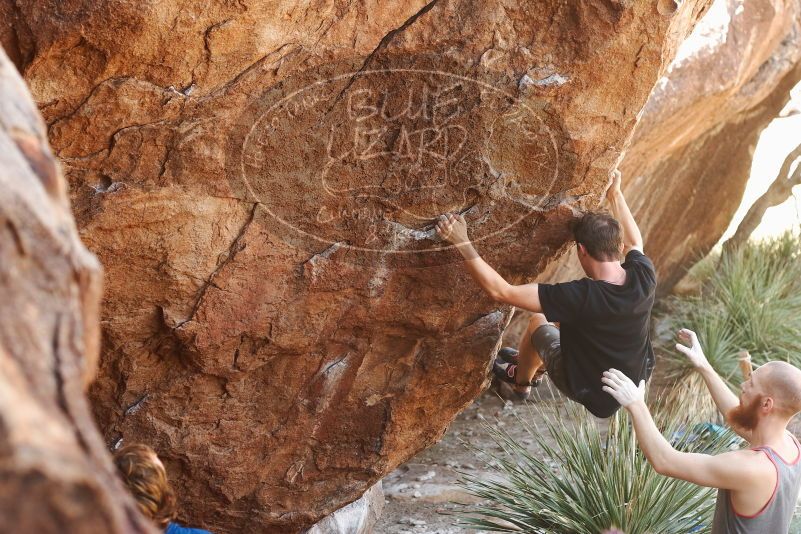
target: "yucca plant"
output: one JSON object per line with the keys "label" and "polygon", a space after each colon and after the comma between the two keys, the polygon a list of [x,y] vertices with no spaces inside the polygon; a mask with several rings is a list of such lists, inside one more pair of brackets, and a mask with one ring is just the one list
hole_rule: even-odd
{"label": "yucca plant", "polygon": [[[562,534],[597,534],[605,530],[617,528],[628,534],[683,534],[707,531],[714,505],[713,490],[659,475],[651,468],[636,445],[632,426],[626,413],[620,412],[610,420],[608,432],[603,432],[583,408],[571,403],[554,416],[535,406],[530,417],[518,417],[517,421],[530,436],[539,452],[531,452],[503,430],[485,423],[487,431],[500,448],[500,452],[477,451],[494,471],[490,478],[463,473],[460,483],[468,492],[483,501],[460,511],[460,522],[469,527],[487,531]],[[728,449],[734,435],[728,432],[701,435],[687,430],[693,424],[675,415],[659,418],[667,436],[678,435],[673,445],[683,450],[716,453]],[[533,423],[538,418],[544,429]]]}
{"label": "yucca plant", "polygon": [[[712,366],[735,387],[740,383],[737,368],[737,353],[741,350],[749,351],[757,365],[769,360],[783,359],[801,367],[801,235],[795,232],[788,232],[776,239],[747,243],[731,253],[707,262],[716,265],[715,269],[703,269],[706,277],[699,295],[672,299],[668,304],[668,319],[674,329],[686,327],[696,331]],[[671,359],[674,374],[685,375],[689,371],[686,359],[675,351],[672,341],[665,341],[661,349]]]}
{"label": "yucca plant", "polygon": [[[704,302],[702,297],[690,297],[681,301],[678,306],[674,305],[668,313],[672,333],[682,328],[688,328],[696,332],[709,362],[730,385],[736,384],[739,379],[737,359],[737,354],[741,349],[731,323],[722,307],[712,302]],[[669,364],[668,379],[686,378],[692,369],[688,359],[675,349],[676,337],[672,336],[663,343],[660,352],[667,356]]]}
{"label": "yucca plant", "polygon": [[664,393],[660,400],[660,410],[669,410],[679,406],[685,411],[688,420],[705,421],[723,423],[723,419],[701,375],[697,373],[692,373],[679,380],[674,381],[670,387],[664,389]]}

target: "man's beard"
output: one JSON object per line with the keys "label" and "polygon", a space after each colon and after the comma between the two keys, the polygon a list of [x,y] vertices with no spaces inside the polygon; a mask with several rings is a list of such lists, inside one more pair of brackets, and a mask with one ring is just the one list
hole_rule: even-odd
{"label": "man's beard", "polygon": [[759,410],[761,406],[763,398],[760,396],[754,399],[750,404],[744,405],[741,403],[726,414],[726,421],[732,428],[736,430],[748,432],[755,429],[759,420]]}

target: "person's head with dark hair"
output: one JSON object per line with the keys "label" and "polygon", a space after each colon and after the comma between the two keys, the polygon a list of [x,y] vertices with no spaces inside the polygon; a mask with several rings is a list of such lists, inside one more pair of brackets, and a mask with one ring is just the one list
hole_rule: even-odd
{"label": "person's head with dark hair", "polygon": [[168,481],[164,466],[153,449],[143,444],[133,444],[122,447],[114,453],[114,462],[124,482],[133,496],[140,511],[147,517],[153,520],[158,527],[164,528],[176,517],[176,501],[174,493]]}
{"label": "person's head with dark hair", "polygon": [[578,250],[578,255],[583,267],[588,271],[585,262],[591,258],[597,262],[612,262],[619,261],[623,248],[623,241],[620,223],[616,219],[606,212],[587,212],[571,226]]}

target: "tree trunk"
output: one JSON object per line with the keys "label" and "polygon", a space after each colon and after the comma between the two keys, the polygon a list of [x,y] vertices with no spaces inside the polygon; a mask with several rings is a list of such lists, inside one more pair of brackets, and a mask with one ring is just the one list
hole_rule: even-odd
{"label": "tree trunk", "polygon": [[723,251],[724,255],[735,250],[748,240],[750,236],[760,223],[767,209],[781,204],[792,194],[793,186],[801,184],[801,162],[791,174],[792,164],[801,157],[801,145],[799,145],[787,156],[775,180],[764,194],[755,201],[738,227],[734,235],[723,244]]}

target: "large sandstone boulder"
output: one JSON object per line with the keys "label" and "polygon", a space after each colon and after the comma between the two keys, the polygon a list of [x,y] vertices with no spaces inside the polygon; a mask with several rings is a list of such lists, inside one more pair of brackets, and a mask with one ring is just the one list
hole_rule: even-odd
{"label": "large sandstone boulder", "polygon": [[[649,97],[621,166],[624,177],[624,190],[644,234],[646,251],[653,259],[658,271],[660,292],[664,293],[670,290],[694,261],[708,253],[723,235],[740,203],[751,170],[752,158],[760,133],[779,113],[789,100],[789,92],[801,79],[801,0],[715,0],[709,13],[697,26]],[[581,275],[581,269],[573,254],[550,266],[542,278],[559,281]]]}
{"label": "large sandstone boulder", "polygon": [[96,258],[81,244],[69,206],[66,184],[47,142],[46,129],[22,80],[7,56],[0,50],[0,251],[0,465],[0,533],[136,533],[155,532],[140,515],[115,476],[110,457],[95,426],[84,390],[95,374],[99,347],[99,309],[102,273]]}
{"label": "large sandstone boulder", "polygon": [[221,532],[295,532],[355,499],[397,465],[436,441],[456,414],[483,389],[489,364],[511,311],[488,300],[455,261],[455,253],[434,238],[431,219],[445,211],[465,212],[480,251],[512,281],[529,280],[568,245],[567,224],[579,209],[596,206],[651,89],[708,2],[701,0],[618,1],[492,0],[257,2],[253,0],[200,4],[178,0],[151,2],[2,2],[10,24],[2,36],[32,89],[50,128],[50,139],[67,171],[82,236],[107,268],[100,375],[90,394],[109,444],[145,440],[158,450],[173,477],[188,520]]}

